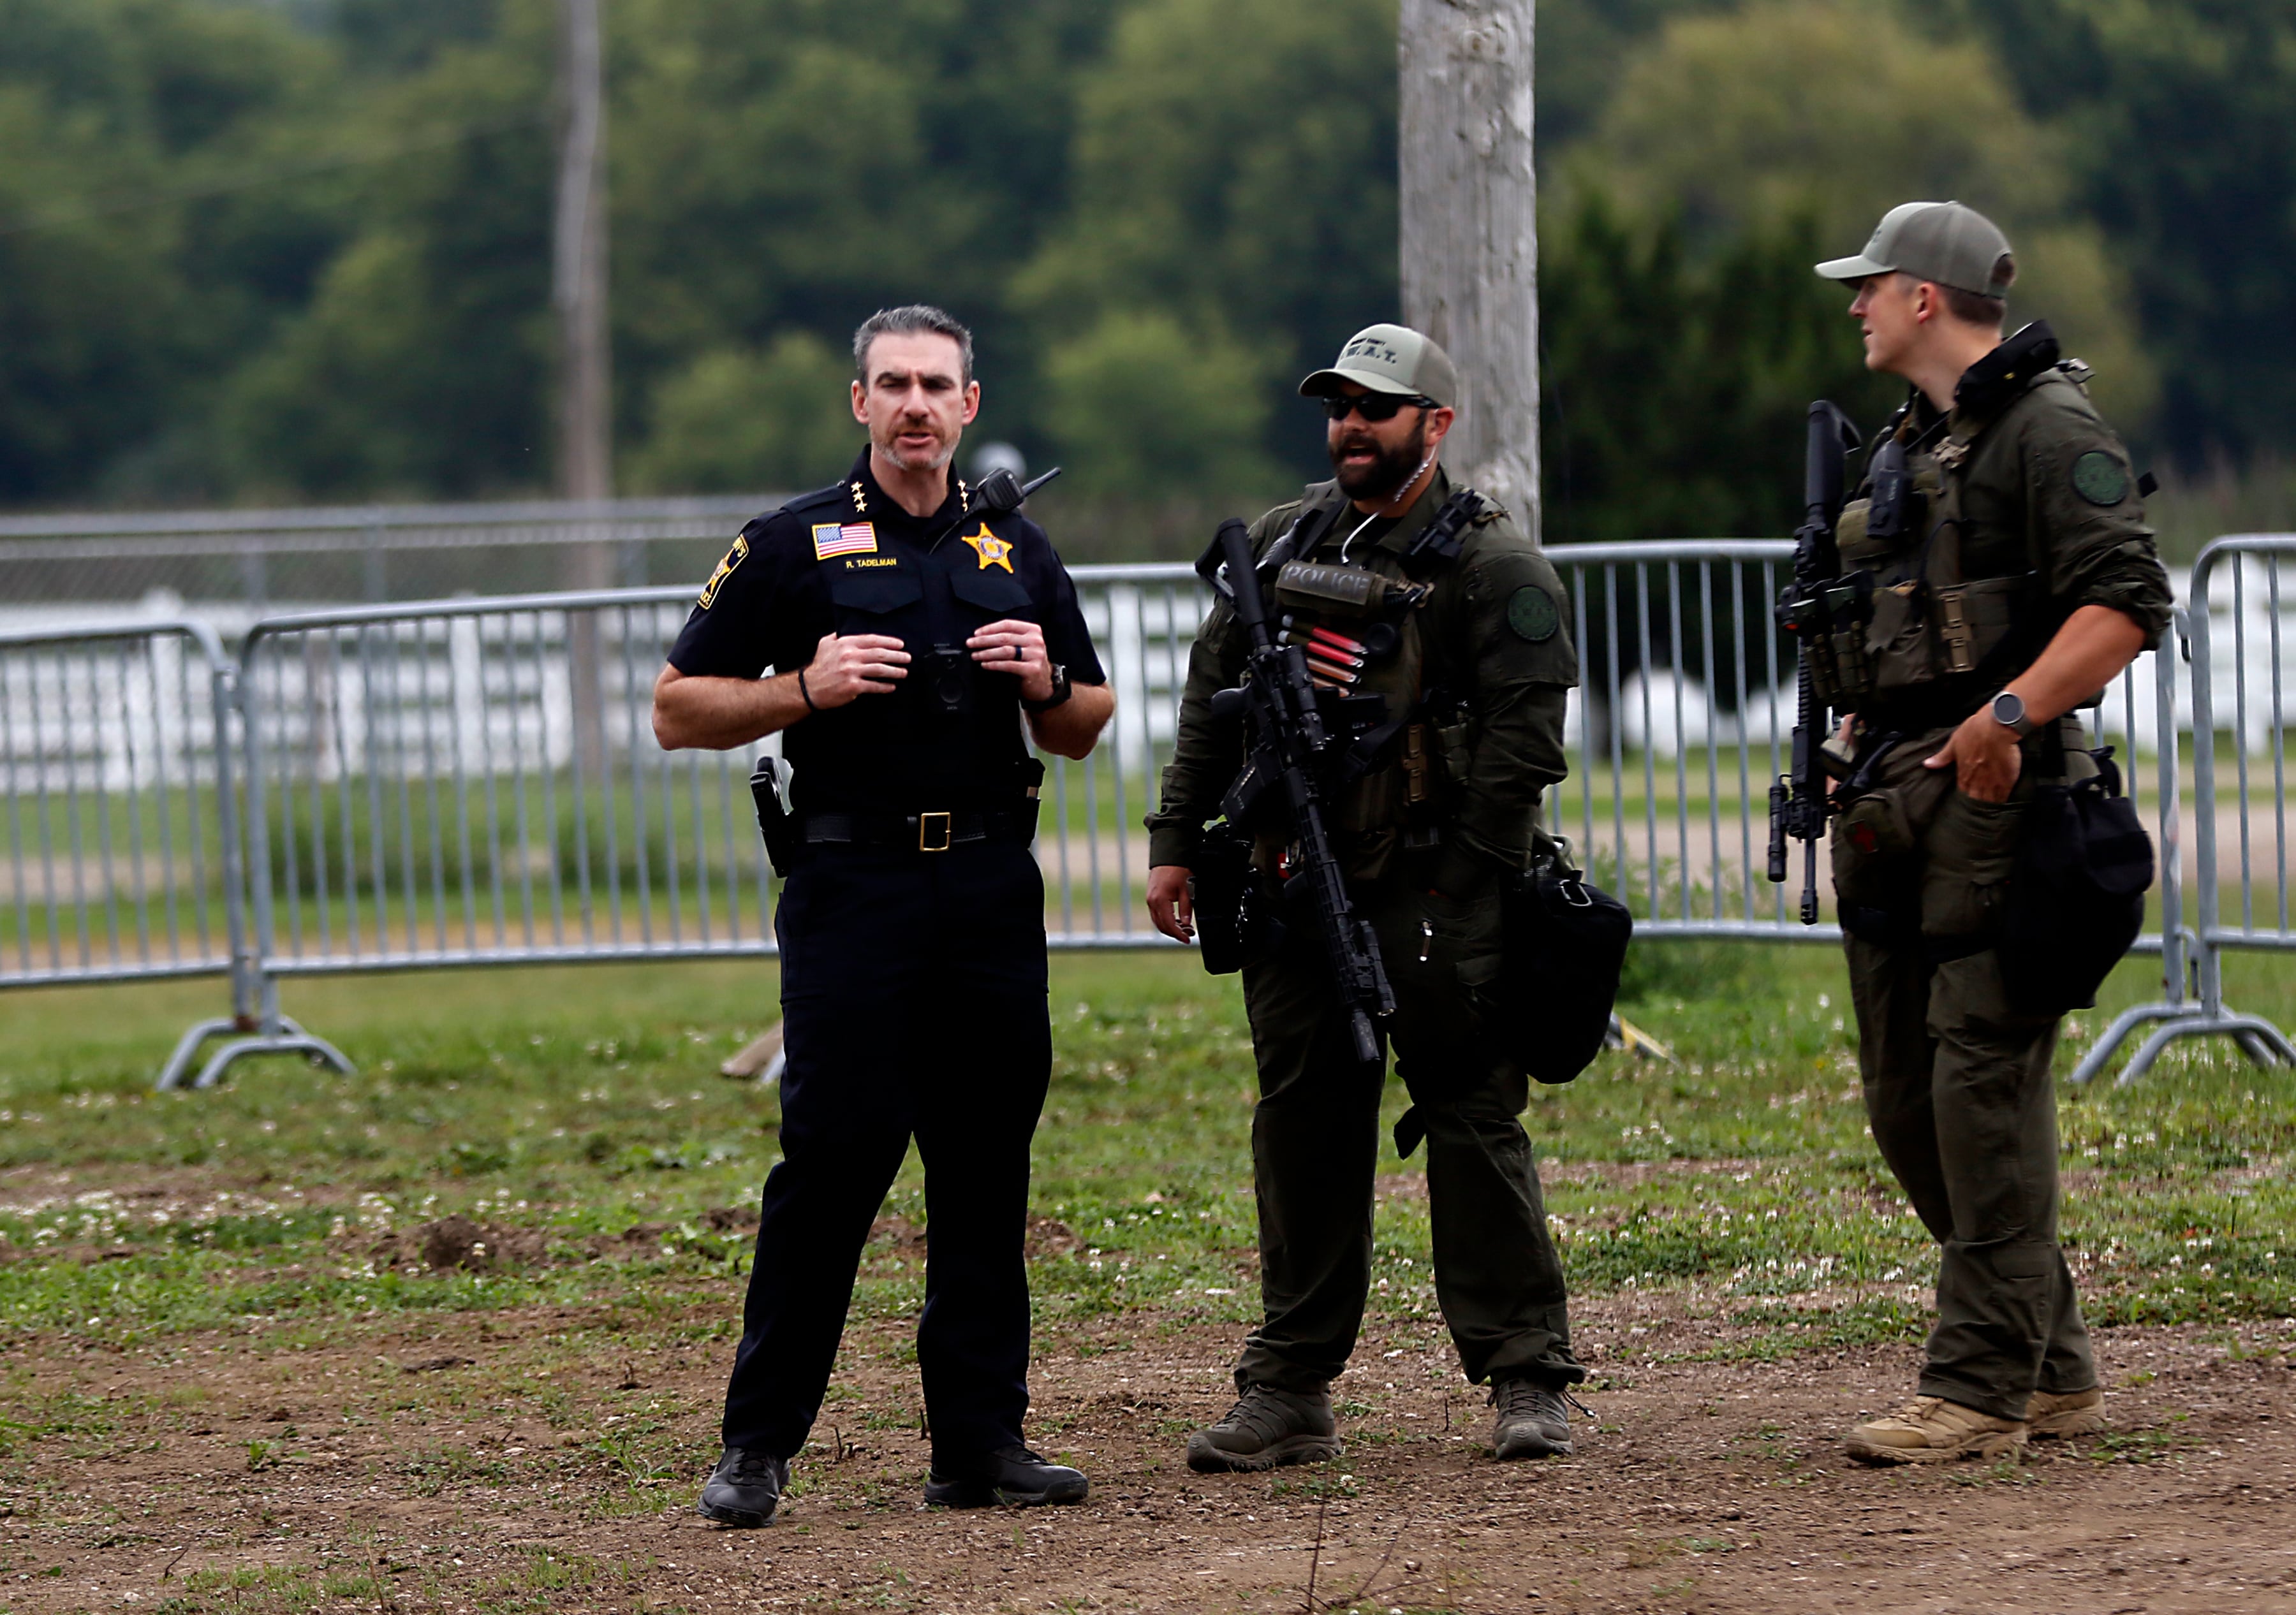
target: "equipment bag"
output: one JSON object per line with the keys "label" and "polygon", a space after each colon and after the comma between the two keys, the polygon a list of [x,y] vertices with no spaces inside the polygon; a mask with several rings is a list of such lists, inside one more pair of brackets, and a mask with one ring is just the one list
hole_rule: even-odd
{"label": "equipment bag", "polygon": [[1578,870],[1552,867],[1520,875],[1509,885],[1505,900],[1505,936],[1495,1030],[1504,1052],[1543,1084],[1572,1081],[1599,1053],[1608,1032],[1633,926],[1627,906],[1585,880]]}
{"label": "equipment bag", "polygon": [[2096,990],[2140,934],[2155,867],[2153,849],[2133,805],[2121,793],[2121,779],[2109,746],[2090,753],[2099,767],[2095,777],[2075,784],[2045,785],[2037,789],[2026,810],[2024,836],[2012,874],[1997,951],[2004,983],[2012,1002],[2029,1014],[2054,1015],[2095,1005]]}

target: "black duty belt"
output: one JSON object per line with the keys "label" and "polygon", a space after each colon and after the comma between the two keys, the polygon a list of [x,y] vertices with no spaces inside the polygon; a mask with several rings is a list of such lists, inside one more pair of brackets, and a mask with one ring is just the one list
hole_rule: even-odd
{"label": "black duty belt", "polygon": [[1026,814],[1007,811],[960,810],[909,814],[884,813],[814,812],[804,816],[803,838],[807,844],[858,844],[924,852],[946,852],[956,844],[990,840],[1029,840],[1033,828]]}

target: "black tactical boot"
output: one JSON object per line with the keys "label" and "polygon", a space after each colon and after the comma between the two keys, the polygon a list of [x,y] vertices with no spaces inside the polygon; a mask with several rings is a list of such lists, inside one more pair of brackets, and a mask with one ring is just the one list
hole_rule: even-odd
{"label": "black tactical boot", "polygon": [[1492,1387],[1489,1401],[1496,1409],[1492,1440],[1494,1456],[1501,1460],[1570,1455],[1572,1450],[1569,1424],[1570,1410],[1560,1391],[1519,1377],[1497,1381]]}
{"label": "black tactical boot", "polygon": [[967,1463],[945,1464],[938,1457],[923,1490],[927,1505],[965,1509],[996,1505],[1026,1506],[1080,1504],[1088,1493],[1088,1478],[1077,1469],[1054,1464],[1021,1445],[996,1450]]}
{"label": "black tactical boot", "polygon": [[789,1462],[760,1448],[726,1448],[701,1494],[698,1511],[705,1517],[729,1526],[753,1528],[766,1526],[773,1517],[788,1481]]}
{"label": "black tactical boot", "polygon": [[1281,1465],[1322,1461],[1337,1456],[1341,1449],[1327,1391],[1290,1392],[1252,1384],[1219,1421],[1189,1436],[1186,1456],[1190,1468],[1203,1472],[1262,1471]]}

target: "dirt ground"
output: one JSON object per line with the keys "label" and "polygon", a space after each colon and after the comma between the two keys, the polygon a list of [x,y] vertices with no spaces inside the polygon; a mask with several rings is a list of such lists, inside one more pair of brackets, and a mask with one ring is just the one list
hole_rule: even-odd
{"label": "dirt ground", "polygon": [[[15,1355],[15,1406],[99,1409],[97,1442],[44,1436],[17,1448],[0,1508],[0,1610],[217,1609],[1171,1611],[2296,1611],[2296,1406],[2285,1325],[2248,1331],[2130,1328],[2103,1334],[2114,1434],[2035,1448],[2026,1464],[1866,1471],[1839,1456],[1838,1435],[1856,1415],[1900,1399],[1915,1358],[1901,1345],[1756,1363],[1684,1359],[1751,1336],[1675,1294],[1581,1306],[1578,1337],[1599,1377],[1572,1458],[1501,1466],[1482,1450],[1487,1414],[1429,1324],[1374,1332],[1341,1385],[1348,1451],[1337,1464],[1261,1476],[1197,1477],[1179,1461],[1181,1433],[1225,1406],[1231,1336],[1136,1313],[1039,1341],[1035,1442],[1089,1469],[1094,1495],[1078,1509],[931,1513],[916,1503],[925,1457],[905,1329],[857,1327],[796,1496],[767,1530],[721,1531],[693,1515],[693,1490],[711,1459],[723,1344],[700,1337],[709,1316],[656,1319],[637,1355],[565,1346],[610,1321],[560,1310],[459,1316],[344,1347],[258,1353],[231,1339],[185,1342],[169,1366],[89,1350]],[[597,1456],[614,1423],[657,1419],[673,1466],[632,1483]],[[502,1416],[503,1398],[550,1414]]]}

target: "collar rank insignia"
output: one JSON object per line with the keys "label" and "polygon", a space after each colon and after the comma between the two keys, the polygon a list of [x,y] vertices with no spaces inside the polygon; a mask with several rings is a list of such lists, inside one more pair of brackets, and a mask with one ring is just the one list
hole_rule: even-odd
{"label": "collar rank insignia", "polygon": [[962,542],[973,549],[978,555],[980,569],[985,571],[993,566],[1001,567],[1010,575],[1015,572],[1011,559],[1014,548],[1013,543],[994,535],[984,520],[977,535],[962,535]]}
{"label": "collar rank insignia", "polygon": [[841,525],[833,523],[814,525],[810,530],[817,559],[825,560],[834,557],[876,552],[877,543],[873,523],[860,522]]}
{"label": "collar rank insignia", "polygon": [[865,513],[867,509],[865,492],[863,483],[857,478],[849,485],[856,512]]}

